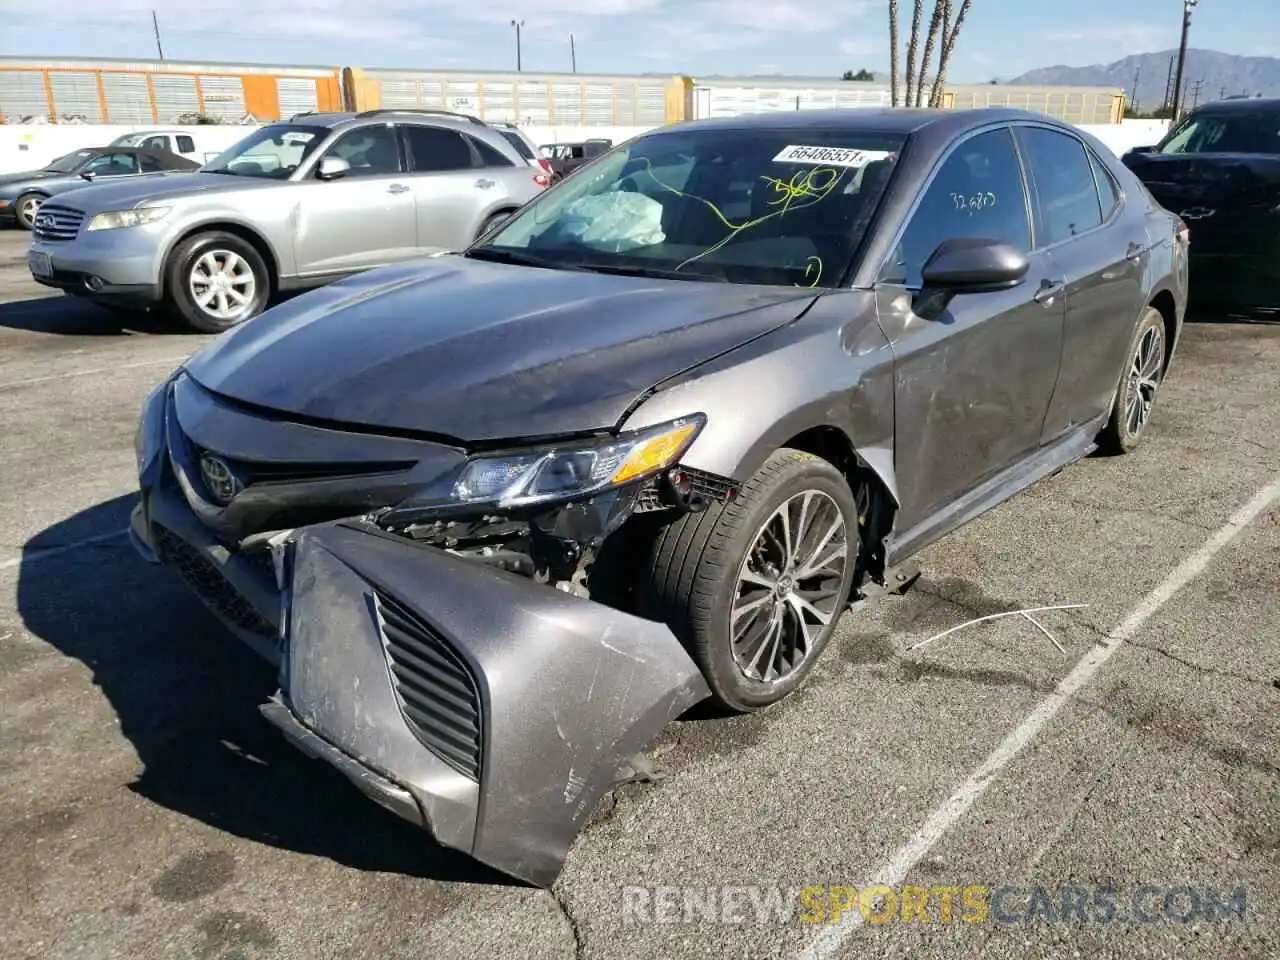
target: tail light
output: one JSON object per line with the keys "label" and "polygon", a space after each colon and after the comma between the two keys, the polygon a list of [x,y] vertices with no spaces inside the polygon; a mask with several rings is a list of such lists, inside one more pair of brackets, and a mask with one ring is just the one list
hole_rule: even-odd
{"label": "tail light", "polygon": [[1185,244],[1189,243],[1189,236],[1190,238],[1189,228],[1184,221],[1179,218],[1176,221],[1177,225],[1175,232],[1175,237],[1181,242]]}
{"label": "tail light", "polygon": [[543,157],[538,158],[538,163],[545,172],[549,174],[553,172],[549,159]]}
{"label": "tail light", "polygon": [[534,175],[533,179],[536,185],[540,187],[545,188],[550,186],[551,179],[549,175],[545,173],[541,173]]}

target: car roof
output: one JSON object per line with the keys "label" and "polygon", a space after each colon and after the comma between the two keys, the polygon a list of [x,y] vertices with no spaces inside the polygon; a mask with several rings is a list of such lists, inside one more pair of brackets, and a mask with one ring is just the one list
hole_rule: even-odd
{"label": "car roof", "polygon": [[1265,98],[1233,97],[1200,105],[1189,112],[1199,114],[1210,113],[1243,112],[1280,109],[1280,98]]}
{"label": "car roof", "polygon": [[1029,111],[1006,108],[984,108],[964,110],[932,108],[838,108],[814,110],[783,111],[695,121],[677,125],[674,129],[694,131],[699,130],[817,130],[830,131],[853,130],[866,133],[908,135],[927,128],[940,128],[939,132],[954,136],[994,122],[1019,120],[1050,123],[1062,126],[1046,115]]}
{"label": "car roof", "polygon": [[409,123],[416,122],[456,127],[462,129],[479,127],[489,129],[495,128],[474,116],[453,111],[405,108],[383,108],[356,112],[307,112],[296,114],[283,122],[325,127],[331,129],[360,125],[366,122],[388,122]]}

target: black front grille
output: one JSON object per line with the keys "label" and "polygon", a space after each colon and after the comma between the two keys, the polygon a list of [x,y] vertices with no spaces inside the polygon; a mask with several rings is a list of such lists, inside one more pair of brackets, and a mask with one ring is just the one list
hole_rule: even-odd
{"label": "black front grille", "polygon": [[37,239],[49,241],[62,241],[74,239],[78,233],[85,219],[84,212],[61,204],[46,202],[39,208],[33,229],[33,234]]}
{"label": "black front grille", "polygon": [[203,601],[227,621],[244,630],[274,640],[279,632],[226,579],[215,564],[171,531],[157,524],[152,527],[152,537],[162,558],[173,565],[191,588]]}
{"label": "black front grille", "polygon": [[460,773],[478,782],[482,759],[481,711],[479,691],[471,672],[456,651],[432,628],[398,602],[383,593],[375,593],[375,602],[392,677],[402,713],[418,739],[434,754]]}

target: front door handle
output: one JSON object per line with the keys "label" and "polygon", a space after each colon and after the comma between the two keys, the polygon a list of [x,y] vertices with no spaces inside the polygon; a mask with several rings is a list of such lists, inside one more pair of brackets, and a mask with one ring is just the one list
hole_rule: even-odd
{"label": "front door handle", "polygon": [[410,187],[402,184],[393,184],[388,187],[387,192],[391,194],[401,194],[407,192],[411,189]]}
{"label": "front door handle", "polygon": [[1144,246],[1135,242],[1130,242],[1126,252],[1126,259],[1132,262],[1139,261],[1146,251]]}
{"label": "front door handle", "polygon": [[495,185],[495,181],[482,178],[475,181],[475,186],[481,189],[489,189]]}
{"label": "front door handle", "polygon": [[1053,281],[1043,280],[1039,289],[1034,296],[1035,302],[1046,306],[1052,305],[1057,296],[1063,293],[1065,289],[1065,284],[1060,281]]}

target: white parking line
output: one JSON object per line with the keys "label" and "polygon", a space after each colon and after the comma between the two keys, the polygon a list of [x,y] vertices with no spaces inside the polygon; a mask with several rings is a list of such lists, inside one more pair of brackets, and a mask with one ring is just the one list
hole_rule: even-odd
{"label": "white parking line", "polygon": [[18,556],[0,562],[0,572],[39,562],[43,560],[77,550],[103,543],[126,536],[127,530],[120,530],[87,538],[68,544],[47,548],[30,550]]}
{"label": "white parking line", "polygon": [[[1084,655],[1055,689],[1024,719],[887,863],[861,889],[873,886],[899,887],[909,873],[969,810],[1002,771],[1078,691],[1086,685],[1124,643],[1129,639],[1182,588],[1202,573],[1221,550],[1231,543],[1245,527],[1280,499],[1280,476],[1265,486],[1230,518],[1212,537],[1174,569],[1107,637]],[[799,955],[807,960],[826,960],[833,957],[864,921],[861,910],[846,912],[839,922],[824,929]]]}
{"label": "white parking line", "polygon": [[155,365],[168,364],[178,365],[187,360],[188,356],[155,359],[115,365],[109,367],[95,368],[20,380],[5,382],[0,382],[0,390],[62,380],[69,378],[115,372],[121,370],[138,368]]}

